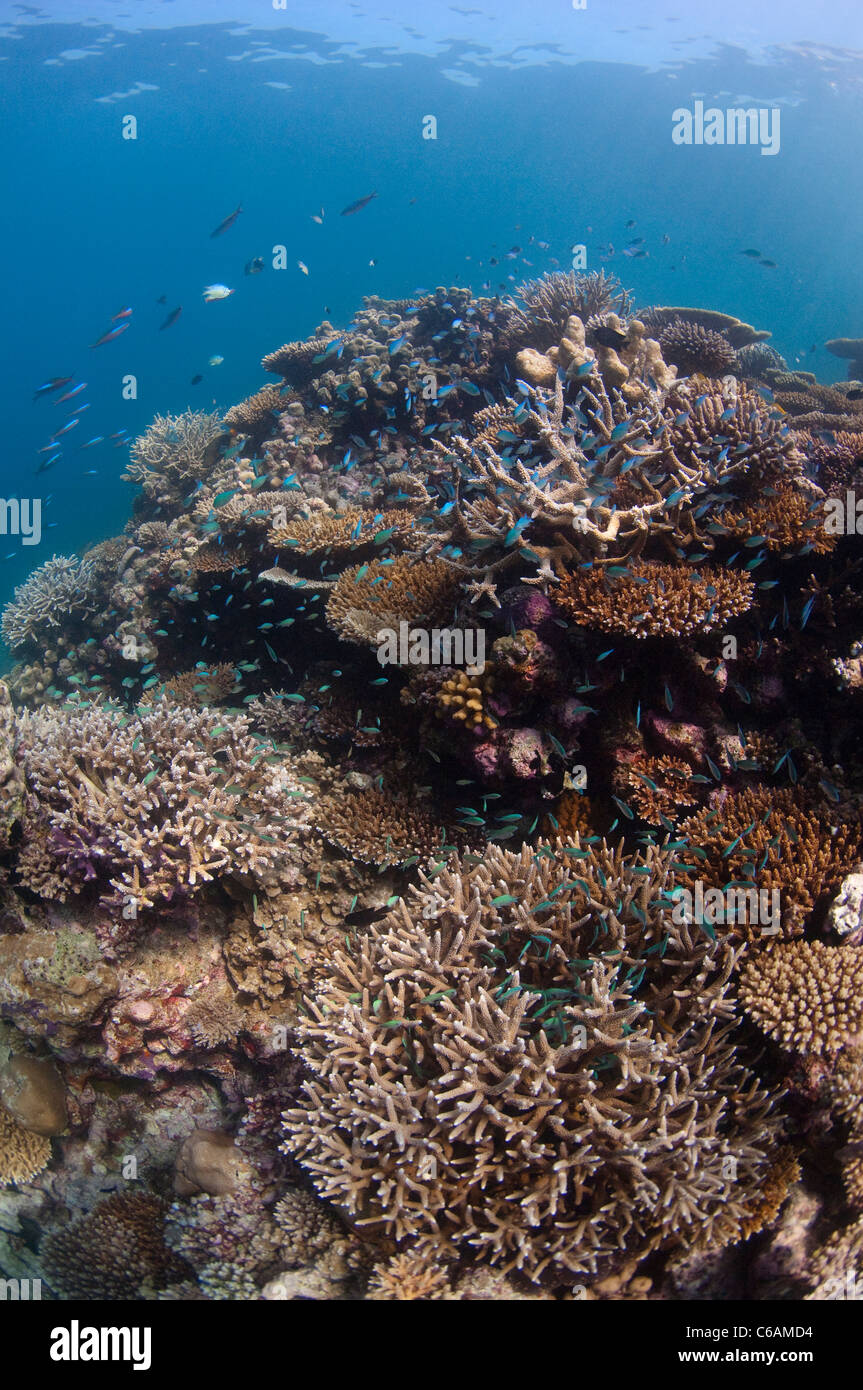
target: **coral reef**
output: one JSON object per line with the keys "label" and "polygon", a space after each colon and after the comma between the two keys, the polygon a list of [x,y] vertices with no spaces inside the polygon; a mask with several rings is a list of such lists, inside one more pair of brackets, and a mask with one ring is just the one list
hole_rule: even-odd
{"label": "coral reef", "polygon": [[[863,870],[863,600],[856,506],[863,497],[863,404],[856,380],[829,383],[788,365],[757,328],[717,311],[668,305],[641,310],[613,276],[558,271],[487,298],[443,284],[404,299],[367,298],[344,326],[328,321],[263,358],[274,380],[222,414],[159,415],[133,445],[127,476],[138,488],[124,532],[36,567],[4,609],[1,632],[14,660],[0,695],[0,1274],[42,1277],[53,1297],[188,1300],[822,1298],[859,1260],[857,1217],[863,1203]],[[858,344],[830,344],[854,369]]]}
{"label": "coral reef", "polygon": [[[638,860],[576,844],[511,853],[494,847],[472,868],[454,861],[432,879],[420,874],[420,887],[360,942],[354,955],[337,954],[308,1020],[298,1026],[310,1072],[303,1105],[286,1112],[287,1149],[298,1156],[322,1194],[344,1206],[361,1224],[380,1223],[397,1238],[469,1247],[537,1278],[609,1273],[622,1262],[677,1240],[722,1242],[738,1231],[766,1171],[774,1127],[768,1099],[738,1063],[729,1039],[728,976],[734,959],[671,925],[666,908],[672,858],[655,850]],[[722,1177],[724,1157],[737,1159],[752,1185],[732,1191]]]}

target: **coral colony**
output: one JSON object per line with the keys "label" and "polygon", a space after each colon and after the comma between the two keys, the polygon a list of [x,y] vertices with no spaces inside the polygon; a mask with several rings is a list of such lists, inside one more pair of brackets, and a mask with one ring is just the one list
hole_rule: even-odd
{"label": "coral colony", "polygon": [[856,519],[863,482],[863,342],[836,340],[850,379],[829,387],[788,367],[761,331],[717,311],[635,304],[612,277],[551,273],[501,301],[447,288],[396,301],[368,298],[349,326],[276,348],[262,363],[271,380],[226,413],[159,416],[132,446],[127,476],[140,487],[124,534],[36,567],[3,612],[1,632],[16,661],[0,693],[3,874],[0,931],[0,1168],[3,1271],[64,1299],[544,1299],[829,1298],[863,1275],[863,797],[859,716],[863,690],[863,610]]}

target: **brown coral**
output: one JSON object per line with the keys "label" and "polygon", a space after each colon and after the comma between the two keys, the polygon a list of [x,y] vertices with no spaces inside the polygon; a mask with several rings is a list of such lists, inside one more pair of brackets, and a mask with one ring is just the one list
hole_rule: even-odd
{"label": "brown coral", "polygon": [[115,1193],[66,1226],[48,1232],[43,1240],[40,1252],[44,1275],[51,1288],[66,1298],[116,1301],[141,1299],[190,1273],[188,1265],[167,1248],[163,1240],[162,1224],[166,1206],[157,1196],[146,1193]]}
{"label": "brown coral", "polygon": [[369,1284],[367,1298],[373,1301],[426,1301],[446,1299],[450,1292],[450,1285],[446,1270],[431,1253],[415,1250],[393,1256],[388,1262],[376,1266]]}
{"label": "brown coral", "polygon": [[709,376],[720,377],[730,372],[735,364],[735,351],[725,336],[715,330],[678,317],[669,323],[661,332],[659,340],[664,359],[677,367],[681,375],[688,376],[697,372]]}
{"label": "brown coral", "polygon": [[740,511],[722,511],[720,526],[732,535],[745,539],[759,538],[767,550],[785,553],[829,553],[837,544],[837,537],[826,532],[823,502],[789,486],[778,486],[766,495],[756,496]]}
{"label": "brown coral", "polygon": [[392,511],[377,512],[367,509],[349,509],[342,513],[318,512],[309,517],[295,519],[283,526],[277,526],[270,530],[268,540],[277,550],[285,548],[297,555],[317,555],[322,553],[339,556],[369,545],[389,545],[407,539],[413,528],[413,519],[406,511]]}
{"label": "brown coral", "polygon": [[160,698],[146,713],[122,719],[116,711],[95,708],[69,711],[46,708],[20,716],[18,747],[27,787],[24,839],[39,852],[34,858],[19,856],[19,873],[33,890],[64,899],[69,892],[81,893],[88,883],[98,884],[110,901],[132,903],[138,908],[195,891],[220,873],[263,875],[291,862],[294,830],[306,819],[305,797],[288,762],[251,736],[247,718],[179,708]]}
{"label": "brown coral", "polygon": [[0,1104],[0,1188],[13,1184],[23,1184],[29,1182],[48,1166],[51,1156],[51,1145],[49,1139],[21,1126],[4,1106]]}
{"label": "brown coral", "polygon": [[338,953],[299,1033],[311,1072],[302,1104],[286,1113],[287,1147],[303,1163],[321,1193],[367,1224],[379,1224],[401,1241],[424,1236],[474,1249],[480,1258],[523,1270],[534,1279],[609,1274],[659,1245],[725,1240],[736,1213],[742,1220],[772,1162],[770,1103],[741,1068],[726,1037],[731,1003],[725,996],[732,960],[726,943],[712,943],[669,920],[663,894],[672,881],[671,857],[651,846],[644,860],[577,844],[509,853],[495,846],[470,866],[456,861],[427,878],[348,954]]}
{"label": "brown coral", "polygon": [[257,441],[263,440],[273,429],[279,414],[286,406],[279,387],[269,384],[228,410],[225,416],[225,423],[230,429]]}
{"label": "brown coral", "polygon": [[418,856],[425,856],[441,849],[446,839],[446,833],[416,801],[408,797],[373,787],[355,794],[318,796],[314,813],[316,827],[326,840],[353,857],[374,865],[402,864]]}
{"label": "brown coral", "polygon": [[174,704],[189,708],[202,707],[223,702],[236,692],[238,683],[236,668],[229,663],[222,662],[209,668],[197,669],[179,673],[166,681],[163,690],[164,696]]}
{"label": "brown coral", "polygon": [[739,994],[744,1008],[761,1030],[787,1050],[802,1055],[828,1055],[863,1044],[863,949],[853,946],[830,946],[820,941],[798,942],[777,944],[773,949],[759,952],[748,961],[741,976]]}
{"label": "brown coral", "polygon": [[435,560],[414,562],[408,556],[397,556],[391,561],[374,561],[347,569],[341,574],[328,599],[326,609],[327,623],[343,638],[367,645],[377,645],[377,633],[383,629],[399,630],[399,623],[405,621],[429,625],[447,620],[452,613],[458,592],[458,576],[452,568],[442,561]]}
{"label": "brown coral", "polygon": [[620,776],[625,796],[643,820],[658,826],[663,823],[663,817],[674,820],[678,819],[684,810],[697,802],[698,797],[690,781],[692,770],[689,764],[680,759],[665,755],[655,756],[639,754],[621,768]]}
{"label": "brown coral", "polygon": [[774,789],[755,787],[727,793],[721,807],[701,810],[680,825],[681,832],[703,856],[692,869],[693,876],[718,887],[730,883],[751,883],[760,890],[780,893],[782,934],[798,934],[820,895],[835,893],[849,869],[860,857],[861,826],[855,820],[836,820],[827,804],[792,788]]}
{"label": "brown coral", "polygon": [[486,701],[492,686],[492,679],[489,675],[471,676],[464,671],[457,671],[442,683],[436,695],[436,703],[438,716],[463,723],[470,730],[495,729],[499,722],[488,711]]}
{"label": "brown coral", "polygon": [[579,625],[642,639],[657,636],[687,636],[697,631],[708,632],[725,625],[732,618],[747,611],[754,599],[755,587],[750,575],[736,571],[704,568],[698,571],[655,562],[632,563],[625,575],[611,575],[596,567],[575,572],[553,594],[554,599]]}
{"label": "brown coral", "polygon": [[326,370],[327,364],[323,360],[316,363],[314,358],[321,357],[332,338],[318,336],[307,340],[298,340],[284,344],[263,358],[261,365],[267,371],[281,376],[287,384],[296,387],[306,385],[317,373]]}

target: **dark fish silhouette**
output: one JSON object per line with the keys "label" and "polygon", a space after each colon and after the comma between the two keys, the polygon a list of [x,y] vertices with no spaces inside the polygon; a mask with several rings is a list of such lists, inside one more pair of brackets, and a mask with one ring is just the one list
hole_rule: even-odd
{"label": "dark fish silhouette", "polygon": [[160,326],[160,331],[169,328],[179,317],[182,311],[182,306],[179,306],[172,310]]}
{"label": "dark fish silhouette", "polygon": [[360,199],[343,209],[340,215],[344,216],[352,214],[357,212],[367,205],[371,200],[378,196],[374,191],[373,193]]}
{"label": "dark fish silhouette", "polygon": [[56,378],[50,379],[36,390],[33,397],[34,401],[44,395],[60,389],[74,379],[71,375],[66,377]]}
{"label": "dark fish silhouette", "polygon": [[231,227],[239,215],[242,211],[242,205],[238,205],[237,209],[222,221],[210,234],[211,239],[219,236]]}
{"label": "dark fish silhouette", "polygon": [[762,253],[758,250],[750,248],[742,251],[739,253],[753,259],[759,259]]}
{"label": "dark fish silhouette", "polygon": [[245,264],[244,272],[247,276],[261,273],[266,266],[262,257],[256,257]]}
{"label": "dark fish silhouette", "polygon": [[156,300],[157,304],[163,305],[167,304],[167,295],[162,295]]}
{"label": "dark fish silhouette", "polygon": [[777,268],[777,263],[773,260],[762,258],[759,262],[761,265],[770,268]]}
{"label": "dark fish silhouette", "polygon": [[203,381],[203,374],[196,374],[191,380],[191,385],[196,385]]}

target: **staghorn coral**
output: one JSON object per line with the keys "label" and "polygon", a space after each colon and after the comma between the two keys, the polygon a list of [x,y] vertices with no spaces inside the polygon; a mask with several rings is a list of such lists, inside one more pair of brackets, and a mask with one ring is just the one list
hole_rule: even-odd
{"label": "staghorn coral", "polygon": [[23,584],[16,588],[12,599],[3,609],[0,625],[3,641],[12,649],[44,643],[71,615],[80,621],[95,610],[97,599],[97,578],[94,564],[86,558],[55,556],[34,570]]}
{"label": "staghorn coral", "polygon": [[745,1010],[762,1031],[787,1050],[804,1055],[828,1055],[850,1048],[859,1049],[863,1043],[863,950],[855,946],[830,946],[820,941],[798,942],[776,944],[772,950],[759,952],[746,963],[741,976],[739,994]]}
{"label": "staghorn coral", "polygon": [[412,622],[429,626],[449,620],[454,606],[458,587],[458,578],[452,568],[442,561],[412,561],[409,556],[398,556],[390,562],[377,560],[343,570],[328,599],[326,609],[327,623],[343,638],[366,645],[377,645],[377,633],[386,627],[398,632],[400,622]]}
{"label": "staghorn coral", "polygon": [[189,1275],[189,1266],[168,1249],[163,1240],[162,1224],[167,1205],[153,1194],[142,1193],[116,1193],[97,1204],[93,1210],[46,1234],[39,1250],[44,1276],[51,1288],[66,1299],[118,1300],[139,1300],[153,1296],[153,1292]]}
{"label": "staghorn coral", "polygon": [[367,1298],[373,1301],[420,1301],[441,1300],[451,1296],[451,1288],[446,1269],[428,1251],[410,1251],[390,1257],[388,1262],[376,1266],[369,1284]]}
{"label": "staghorn coral", "polygon": [[[122,720],[117,713],[99,709],[65,712],[44,709],[20,716],[18,745],[27,788],[24,837],[40,846],[44,860],[57,876],[49,890],[62,900],[96,883],[107,900],[150,906],[156,901],[194,892],[220,873],[265,877],[268,871],[290,860],[294,833],[307,817],[304,797],[288,761],[273,756],[249,734],[248,719],[180,709],[161,699],[146,713]],[[22,875],[36,893],[46,891],[42,877],[27,863]]]}
{"label": "staghorn coral", "polygon": [[14,1184],[18,1185],[28,1183],[45,1169],[51,1158],[51,1145],[49,1139],[19,1124],[4,1106],[0,1103],[0,1188]]}
{"label": "staghorn coral", "polygon": [[[286,1112],[286,1147],[305,1167],[320,1192],[365,1224],[381,1225],[397,1239],[471,1247],[480,1258],[558,1281],[582,1273],[601,1276],[663,1244],[719,1243],[731,1237],[756,1202],[775,1128],[768,1099],[736,1060],[730,1040],[727,984],[734,958],[726,943],[712,945],[668,921],[664,894],[672,879],[671,857],[651,846],[644,860],[578,844],[509,853],[495,846],[471,867],[456,861],[421,884],[347,954],[338,952],[299,1032],[310,1071],[301,1104]],[[723,1178],[724,1157],[740,1163],[735,1185]],[[665,939],[664,954],[649,951]]]}
{"label": "staghorn coral", "polygon": [[152,485],[156,477],[164,477],[176,484],[191,483],[206,476],[212,459],[211,447],[222,431],[218,413],[187,410],[178,416],[157,415],[144,434],[138,437],[132,444],[130,462],[123,477],[147,486]]}
{"label": "staghorn coral", "polygon": [[[763,1296],[762,1266],[785,1241],[794,1292],[806,1278],[807,1251],[830,1232],[861,1196],[863,1045],[819,1053],[774,1047],[742,1006],[734,962],[776,952],[775,942],[674,918],[681,886],[778,888],[782,931],[859,948],[861,569],[854,535],[824,546],[812,527],[828,496],[863,495],[860,388],[789,370],[756,330],[710,311],[644,312],[564,275],[518,307],[449,286],[401,300],[368,299],[343,330],[327,325],[271,362],[284,384],[236,407],[192,462],[197,477],[147,470],[127,528],[84,554],[93,569],[92,607],[62,607],[9,678],[16,705],[54,706],[65,733],[40,754],[37,790],[24,722],[0,696],[3,882],[0,886],[0,1102],[32,1109],[42,1087],[6,1089],[7,1054],[59,1073],[50,1119],[57,1163],[1,1202],[0,1260],[5,1272],[33,1273],[32,1236],[97,1203],[127,1151],[139,1156],[142,1182],[168,1192],[179,1160],[207,1186],[254,1157],[232,1192],[179,1202],[170,1220],[194,1267],[135,1296],[201,1299],[377,1298],[410,1291],[459,1298],[567,1297],[587,1277],[591,1299]],[[661,644],[610,638],[572,621],[553,596],[589,568],[613,584],[642,569],[696,588],[715,573],[750,574],[756,587],[731,641],[711,620]],[[429,663],[381,674],[372,657],[383,612],[387,625],[434,622],[485,631],[483,677]],[[285,1184],[279,1113],[303,1109],[290,1135],[317,1135],[301,1162],[365,1235],[348,1237],[333,1206]],[[688,341],[713,342],[724,378],[682,380],[658,341],[677,319]],[[235,715],[211,713],[211,734],[199,741],[187,718],[210,701],[242,704],[257,734],[234,777]],[[227,861],[167,894],[189,847],[171,839],[175,827],[225,849]],[[111,769],[69,752],[68,723],[95,709]],[[805,1179],[761,1112],[764,1097],[738,1062],[755,1068],[793,1130]],[[166,692],[179,743],[128,747]],[[446,601],[414,618],[419,561],[436,566]],[[150,909],[127,917],[120,884],[136,868],[153,883]],[[513,847],[504,865],[457,849],[465,832]],[[341,644],[323,612],[337,585],[354,634]],[[628,857],[659,826],[674,839],[647,863]],[[263,806],[246,790],[282,773],[289,791]],[[792,1186],[777,1238],[723,1251],[771,1223]],[[306,1052],[325,1104],[301,1091]],[[273,856],[235,871],[238,845]],[[197,756],[207,786],[201,799],[186,773]],[[549,1289],[500,1271],[519,1262]],[[410,591],[386,603],[394,568]],[[606,851],[595,836],[614,822],[615,845]],[[107,791],[118,800],[103,839]]]}
{"label": "staghorn coral", "polygon": [[553,594],[554,601],[579,625],[642,639],[650,637],[678,637],[723,627],[734,617],[746,612],[753,602],[755,587],[750,575],[729,570],[691,570],[650,561],[633,564],[623,576],[594,568],[573,573]]}

